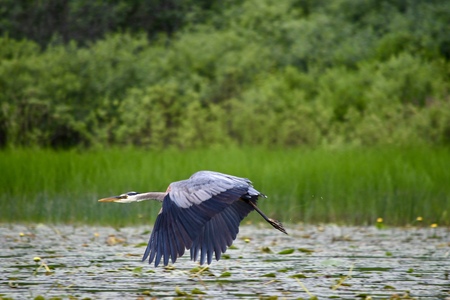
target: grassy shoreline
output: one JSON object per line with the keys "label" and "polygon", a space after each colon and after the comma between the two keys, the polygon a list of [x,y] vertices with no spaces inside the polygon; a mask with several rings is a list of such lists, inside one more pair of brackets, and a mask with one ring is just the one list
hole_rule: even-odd
{"label": "grassy shoreline", "polygon": [[[98,198],[128,191],[164,191],[170,182],[187,178],[195,171],[209,169],[250,178],[257,189],[268,195],[269,199],[262,199],[259,204],[269,215],[286,223],[306,222],[311,223],[332,223],[359,225],[374,224],[379,217],[384,219],[385,224],[394,225],[414,224],[417,217],[423,217],[423,226],[435,223],[444,226],[450,225],[450,151],[446,148],[373,148],[366,149],[312,150],[301,149],[269,150],[259,148],[194,150],[186,151],[171,150],[165,151],[151,151],[128,148],[86,152],[18,149],[0,151],[0,167],[3,171],[0,181],[0,218],[2,222],[40,222],[106,224],[118,226],[133,224],[147,224],[154,221],[160,208],[159,203],[147,202],[126,205],[97,203]],[[258,216],[252,214],[248,221],[259,221]]]}

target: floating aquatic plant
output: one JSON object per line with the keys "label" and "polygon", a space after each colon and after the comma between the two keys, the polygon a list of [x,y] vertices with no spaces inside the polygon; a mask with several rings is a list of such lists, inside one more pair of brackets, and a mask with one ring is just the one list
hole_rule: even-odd
{"label": "floating aquatic plant", "polygon": [[291,249],[286,249],[279,252],[278,253],[278,254],[283,255],[291,254],[294,253],[295,249],[289,248]]}

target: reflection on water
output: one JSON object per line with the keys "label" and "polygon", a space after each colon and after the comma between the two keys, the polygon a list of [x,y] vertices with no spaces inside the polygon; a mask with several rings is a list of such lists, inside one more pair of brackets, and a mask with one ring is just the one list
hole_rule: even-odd
{"label": "reflection on water", "polygon": [[450,230],[446,228],[397,228],[380,230],[373,227],[306,226],[302,225],[288,227],[289,237],[267,227],[242,226],[237,240],[221,261],[215,261],[208,267],[203,267],[189,260],[189,256],[181,257],[174,266],[156,268],[140,261],[149,233],[148,228],[140,227],[123,228],[119,230],[105,227],[50,226],[44,225],[25,226],[20,224],[1,224],[0,229],[0,259],[0,298],[27,299],[41,295],[46,298],[54,297],[101,298],[173,297],[210,298],[269,298],[325,298],[352,299],[404,297],[400,299],[450,299]]}

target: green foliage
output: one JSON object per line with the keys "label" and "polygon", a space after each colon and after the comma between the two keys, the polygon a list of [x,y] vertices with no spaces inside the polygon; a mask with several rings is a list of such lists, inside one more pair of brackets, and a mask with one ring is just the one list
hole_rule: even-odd
{"label": "green foliage", "polygon": [[[418,216],[422,217],[425,226],[436,222],[440,226],[449,225],[450,201],[450,171],[448,167],[450,152],[444,148],[395,148],[389,147],[366,149],[313,150],[299,149],[268,150],[260,148],[243,148],[232,147],[206,150],[174,150],[158,151],[127,148],[98,151],[61,151],[22,149],[0,151],[0,167],[3,173],[0,179],[0,221],[5,222],[72,222],[112,224],[116,225],[135,224],[146,224],[155,220],[161,205],[153,201],[128,204],[97,203],[97,199],[130,191],[165,191],[170,182],[187,178],[198,170],[213,170],[250,178],[258,190],[269,196],[257,203],[269,216],[285,223],[308,222],[333,222],[345,224],[374,225],[377,218],[382,217],[386,226],[412,224]],[[253,213],[248,220],[263,222],[258,214]]]}
{"label": "green foliage", "polygon": [[151,38],[162,32],[169,36],[194,20],[198,22],[207,19],[208,15],[223,8],[222,1],[188,0],[181,1],[169,0],[139,0],[131,1],[119,0],[97,1],[76,0],[66,1],[43,0],[39,1],[15,0],[0,0],[0,34],[9,33],[13,38],[20,39],[27,38],[35,41],[44,47],[50,44],[64,43],[73,40],[83,44],[89,41],[100,39],[110,32],[146,32]]}
{"label": "green foliage", "polygon": [[[74,42],[46,44],[43,51],[35,42],[11,38],[23,36],[12,29],[0,39],[0,146],[30,146],[62,148],[132,145],[153,149],[176,148],[185,149],[231,145],[286,147],[405,145],[450,145],[449,49],[450,41],[447,28],[450,21],[450,4],[445,1],[356,1],[346,0],[324,1],[300,1],[248,0],[243,2],[211,3],[201,2],[190,8],[184,4],[162,12],[162,19],[173,13],[178,23],[171,27],[171,36],[154,34],[150,41],[148,35],[123,32],[97,35],[105,38],[89,42],[93,37],[86,37],[80,45]],[[132,5],[142,6],[141,2],[126,3],[121,1],[87,3],[76,1],[71,3],[69,13],[106,9],[114,25],[128,19]],[[15,19],[10,12],[2,12],[9,16],[1,26],[12,28]],[[29,4],[17,10],[18,14],[31,13]],[[35,16],[44,13],[42,8],[49,3],[41,1]],[[87,26],[90,16],[88,12],[80,25]]]}

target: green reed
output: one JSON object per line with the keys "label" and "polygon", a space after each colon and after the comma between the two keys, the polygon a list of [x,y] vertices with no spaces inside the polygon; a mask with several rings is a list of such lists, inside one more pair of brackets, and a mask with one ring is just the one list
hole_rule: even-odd
{"label": "green reed", "polygon": [[[266,194],[269,198],[260,200],[259,205],[269,215],[285,223],[308,222],[334,222],[342,224],[374,224],[377,217],[382,217],[385,224],[398,225],[413,224],[417,217],[421,216],[424,224],[450,225],[450,150],[443,148],[404,148],[317,150],[296,149],[280,150],[268,150],[259,148],[194,150],[186,151],[171,150],[163,151],[150,151],[126,148],[81,152],[26,149],[5,150],[0,152],[0,167],[3,173],[0,179],[0,222],[62,222],[110,224],[118,226],[129,224],[145,224],[153,222],[160,208],[160,204],[153,202],[126,204],[97,203],[97,199],[130,191],[164,191],[170,182],[187,178],[197,170],[213,170],[250,178],[257,189]],[[261,221],[257,214],[251,214],[250,221]]]}

